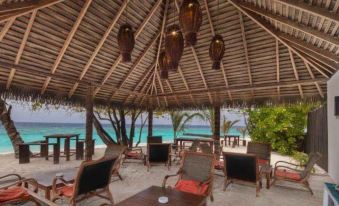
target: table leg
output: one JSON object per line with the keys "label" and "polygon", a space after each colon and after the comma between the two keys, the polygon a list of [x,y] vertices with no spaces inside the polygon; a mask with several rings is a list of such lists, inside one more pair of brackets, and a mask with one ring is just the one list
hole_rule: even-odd
{"label": "table leg", "polygon": [[19,144],[19,164],[29,163],[30,161],[30,154],[29,145],[21,144]]}
{"label": "table leg", "polygon": [[240,137],[237,137],[237,145],[240,146]]}
{"label": "table leg", "polygon": [[64,152],[66,156],[66,161],[70,161],[70,138],[67,138],[65,139]]}
{"label": "table leg", "polygon": [[271,178],[271,174],[270,173],[266,173],[266,188],[269,189],[270,189]]}
{"label": "table leg", "polygon": [[231,137],[228,137],[228,145],[231,146]]}
{"label": "table leg", "polygon": [[59,164],[60,149],[60,145],[56,144],[54,144],[53,147],[53,156],[54,164]]}

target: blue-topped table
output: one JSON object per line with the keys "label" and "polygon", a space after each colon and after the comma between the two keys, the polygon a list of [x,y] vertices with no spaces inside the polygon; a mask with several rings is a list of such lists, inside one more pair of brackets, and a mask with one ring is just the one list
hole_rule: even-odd
{"label": "blue-topped table", "polygon": [[335,190],[335,186],[337,185],[330,183],[325,183],[325,186],[323,198],[323,206],[339,206],[339,191]]}

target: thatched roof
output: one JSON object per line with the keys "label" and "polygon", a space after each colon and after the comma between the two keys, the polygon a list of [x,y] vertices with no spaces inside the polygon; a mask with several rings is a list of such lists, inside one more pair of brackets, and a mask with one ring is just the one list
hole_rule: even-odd
{"label": "thatched roof", "polygon": [[[248,0],[244,1],[230,0],[199,0],[203,13],[203,22],[198,37],[198,41],[195,47],[185,47],[178,72],[169,74],[169,80],[160,80],[158,67],[156,61],[159,51],[163,46],[161,31],[168,26],[177,22],[180,0],[156,0],[152,1],[132,0],[127,1],[97,0],[0,0],[0,92],[20,98],[38,98],[51,101],[83,102],[89,84],[95,87],[94,97],[97,104],[113,104],[117,106],[154,107],[189,107],[239,103],[243,102],[290,101],[306,99],[326,99],[326,82],[338,69],[339,55],[339,17],[338,13],[339,1],[333,0]],[[136,44],[132,54],[132,63],[126,64],[122,63],[117,44],[117,33],[120,25],[126,21],[126,14],[128,23],[132,25],[135,31]],[[220,70],[212,70],[208,51],[210,40],[215,33],[222,35],[226,45],[226,50]]]}

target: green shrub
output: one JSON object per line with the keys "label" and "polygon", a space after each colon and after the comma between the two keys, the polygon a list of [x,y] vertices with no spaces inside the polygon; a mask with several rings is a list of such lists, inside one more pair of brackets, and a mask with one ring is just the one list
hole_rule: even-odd
{"label": "green shrub", "polygon": [[304,137],[304,135],[307,123],[307,113],[316,106],[315,105],[303,104],[299,104],[297,105],[285,106],[267,107],[251,109],[248,112],[249,115],[248,126],[249,133],[252,140],[265,143],[271,143],[273,150],[277,151],[282,154],[291,155],[297,149],[300,142]]}

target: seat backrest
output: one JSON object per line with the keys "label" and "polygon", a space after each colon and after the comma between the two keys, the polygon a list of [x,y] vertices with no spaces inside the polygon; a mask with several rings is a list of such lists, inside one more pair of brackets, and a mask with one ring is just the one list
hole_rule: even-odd
{"label": "seat backrest", "polygon": [[258,158],[266,160],[270,160],[271,158],[271,144],[265,143],[253,142],[249,142],[247,148],[247,154],[254,154],[258,156]]}
{"label": "seat backrest", "polygon": [[185,180],[193,180],[199,182],[204,182],[208,180],[213,176],[214,164],[214,157],[213,155],[195,152],[190,152],[186,151],[184,154],[183,160],[181,168],[183,173],[182,174],[181,178]]}
{"label": "seat backrest", "polygon": [[316,153],[312,153],[309,155],[309,159],[304,169],[300,174],[302,179],[303,178],[304,178],[308,176],[311,172],[314,166],[318,160],[322,157],[321,153],[317,152]]}
{"label": "seat backrest", "polygon": [[224,165],[226,176],[228,179],[236,179],[251,182],[256,182],[259,178],[259,170],[257,162],[257,156],[253,154],[233,153],[225,152],[223,153],[224,161]]}
{"label": "seat backrest", "polygon": [[111,175],[112,171],[112,168],[117,158],[101,158],[103,159],[87,162],[83,162],[80,167],[75,181],[75,190],[74,195],[76,196],[88,193],[92,191],[94,191],[98,189],[105,188],[110,182]]}
{"label": "seat backrest", "polygon": [[148,145],[148,160],[151,162],[167,162],[169,159],[170,154],[171,150],[171,144],[163,143],[152,143]]}
{"label": "seat backrest", "polygon": [[162,143],[163,141],[162,140],[162,136],[148,136],[147,138],[147,142],[148,144],[153,143]]}

